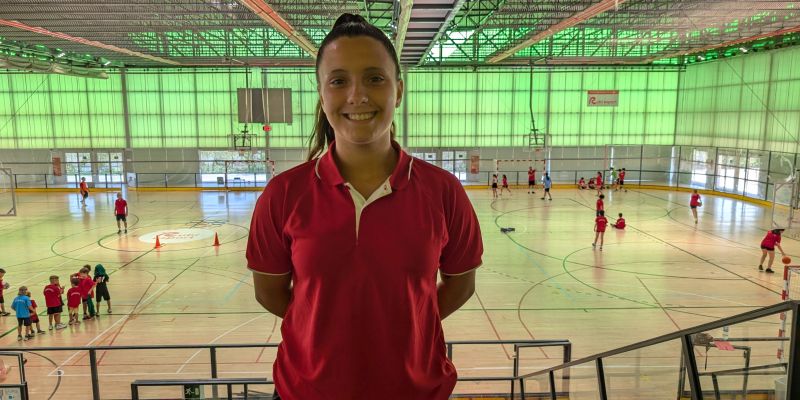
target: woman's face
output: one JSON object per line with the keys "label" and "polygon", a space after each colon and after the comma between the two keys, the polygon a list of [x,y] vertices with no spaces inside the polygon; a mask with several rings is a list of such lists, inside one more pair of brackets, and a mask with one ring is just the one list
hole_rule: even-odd
{"label": "woman's face", "polygon": [[368,144],[389,136],[395,108],[400,104],[403,92],[403,82],[396,79],[395,65],[390,55],[380,42],[367,36],[342,37],[335,40],[326,47],[318,71],[318,90],[322,103],[322,107],[334,131],[337,142],[348,142],[354,144]]}

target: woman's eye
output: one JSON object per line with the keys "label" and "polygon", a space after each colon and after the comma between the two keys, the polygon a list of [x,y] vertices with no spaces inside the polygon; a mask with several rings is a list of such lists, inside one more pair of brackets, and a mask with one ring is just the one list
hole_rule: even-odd
{"label": "woman's eye", "polygon": [[334,79],[330,81],[331,86],[332,85],[340,85],[344,83],[344,80],[342,79]]}
{"label": "woman's eye", "polygon": [[385,80],[384,78],[379,76],[375,76],[370,78],[370,82],[377,83],[383,82]]}

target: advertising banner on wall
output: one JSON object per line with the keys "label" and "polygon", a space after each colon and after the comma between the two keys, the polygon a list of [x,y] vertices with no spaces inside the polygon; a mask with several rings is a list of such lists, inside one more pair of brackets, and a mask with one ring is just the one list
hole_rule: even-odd
{"label": "advertising banner on wall", "polygon": [[587,93],[587,106],[592,107],[604,106],[607,107],[618,107],[619,90],[588,90]]}
{"label": "advertising banner on wall", "polygon": [[62,169],[61,158],[59,157],[52,157],[53,173],[54,176],[62,176]]}
{"label": "advertising banner on wall", "polygon": [[478,155],[471,155],[470,158],[470,173],[473,174],[478,174],[479,172],[480,156]]}

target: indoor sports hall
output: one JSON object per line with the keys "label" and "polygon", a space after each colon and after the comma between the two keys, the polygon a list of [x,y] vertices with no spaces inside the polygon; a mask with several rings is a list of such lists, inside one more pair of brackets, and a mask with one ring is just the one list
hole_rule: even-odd
{"label": "indoor sports hall", "polygon": [[[474,295],[442,322],[446,355],[459,373],[451,398],[477,400],[524,399],[697,399],[800,400],[800,302],[800,47],[800,2],[715,0],[339,0],[3,0],[0,4],[0,270],[4,315],[0,316],[0,399],[274,399],[273,366],[282,338],[282,321],[258,303],[246,253],[255,206],[266,185],[307,161],[320,95],[316,70],[324,40],[342,13],[359,14],[387,36],[397,52],[404,92],[393,115],[393,139],[418,163],[430,163],[450,173],[463,187],[479,223],[483,244],[482,265],[476,270]],[[86,320],[80,301],[68,307],[73,276],[86,265],[109,296],[93,305],[97,315]],[[61,326],[48,320],[47,285],[64,286]],[[36,301],[29,337],[16,307],[18,297]],[[344,326],[368,334],[381,335],[374,326]],[[363,398],[398,399],[389,389]],[[344,398],[333,389],[322,398]]]}

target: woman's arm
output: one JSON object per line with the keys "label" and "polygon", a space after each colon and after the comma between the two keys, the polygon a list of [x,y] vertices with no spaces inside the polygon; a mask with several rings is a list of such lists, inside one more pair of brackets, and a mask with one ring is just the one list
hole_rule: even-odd
{"label": "woman's arm", "polygon": [[779,242],[776,242],[775,245],[780,251],[781,255],[784,256],[786,255]]}
{"label": "woman's arm", "polygon": [[255,296],[258,302],[269,312],[283,319],[292,296],[291,281],[292,274],[274,275],[253,272]]}
{"label": "woman's arm", "polygon": [[465,304],[474,293],[475,289],[475,280],[476,272],[474,269],[461,275],[450,275],[440,274],[441,280],[438,286],[438,302],[440,317],[442,320],[457,310],[464,304]]}

